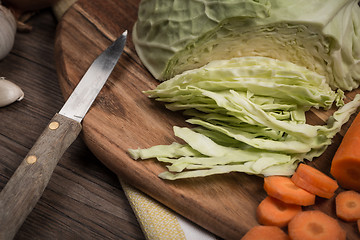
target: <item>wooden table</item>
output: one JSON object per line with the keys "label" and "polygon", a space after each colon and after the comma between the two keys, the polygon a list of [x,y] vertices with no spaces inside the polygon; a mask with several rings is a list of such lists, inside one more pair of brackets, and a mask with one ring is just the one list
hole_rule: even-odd
{"label": "wooden table", "polygon": [[[87,148],[80,137],[73,144],[65,153],[55,170],[51,180],[42,197],[17,234],[15,239],[145,239],[140,227],[119,183],[117,176],[105,167]],[[25,98],[21,101],[0,109],[0,191],[7,182],[54,114],[59,111],[64,101],[59,88],[54,59],[53,49],[57,22],[50,9],[46,9],[33,16],[29,23],[34,27],[30,33],[17,33],[13,50],[4,60],[0,61],[0,77],[5,77],[20,86],[25,93]]]}

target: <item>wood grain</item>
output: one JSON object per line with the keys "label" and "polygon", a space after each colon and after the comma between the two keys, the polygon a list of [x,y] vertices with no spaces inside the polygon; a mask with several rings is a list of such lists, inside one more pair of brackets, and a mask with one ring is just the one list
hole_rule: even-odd
{"label": "wood grain", "polygon": [[[130,184],[138,188],[194,222],[221,237],[227,239],[238,239],[253,226],[257,224],[255,213],[256,206],[266,195],[262,188],[263,180],[259,177],[242,174],[233,174],[175,181],[163,181],[156,176],[166,169],[163,165],[152,160],[138,162],[131,159],[126,152],[128,148],[144,148],[159,144],[169,144],[174,141],[179,141],[174,137],[172,129],[173,125],[186,126],[182,114],[167,111],[164,106],[146,97],[141,91],[154,88],[158,83],[142,65],[136,54],[130,36],[125,52],[119,62],[104,88],[85,118],[83,124],[84,141],[94,154],[110,169]],[[58,28],[55,46],[55,53],[59,80],[64,96],[67,97],[82,76],[92,60],[114,39],[126,29],[131,33],[132,27],[137,17],[137,5],[140,1],[118,1],[114,0],[104,1],[83,1],[79,0],[65,15]],[[314,164],[328,174],[331,159],[341,139],[340,135],[334,139],[334,143],[321,158],[317,159]],[[334,216],[333,200],[325,201],[318,199],[316,205],[309,208],[320,209]],[[312,112],[308,117],[310,123],[324,123],[325,116],[329,116],[331,112]],[[350,239],[356,238],[355,225],[341,223],[348,233]]]}
{"label": "wood grain", "polygon": [[[53,174],[48,185],[39,201],[18,232],[14,239],[127,239],[145,239],[141,229],[121,187],[117,175],[106,168],[89,150],[81,138],[78,138],[64,154]],[[30,33],[17,33],[14,47],[10,54],[0,62],[0,74],[20,86],[25,93],[25,98],[21,101],[0,109],[0,190],[2,190],[48,123],[54,114],[59,111],[64,101],[58,82],[54,60],[54,42],[57,23],[50,9],[46,9],[35,14],[28,23],[34,27]]]}
{"label": "wood grain", "polygon": [[40,198],[49,181],[56,166],[63,154],[74,141],[76,139],[82,128],[80,123],[56,113],[48,125],[23,160],[4,188],[0,193],[0,239],[13,239],[18,230],[21,226]]}

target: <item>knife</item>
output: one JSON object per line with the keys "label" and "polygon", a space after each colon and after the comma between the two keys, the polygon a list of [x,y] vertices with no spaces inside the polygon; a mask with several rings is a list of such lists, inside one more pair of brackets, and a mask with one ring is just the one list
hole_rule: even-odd
{"label": "knife", "polygon": [[68,99],[59,112],[55,114],[47,126],[8,182],[0,193],[0,240],[13,239],[16,233],[21,226],[40,198],[49,181],[54,170],[59,160],[67,149],[74,141],[77,137],[82,129],[81,122],[108,78],[118,61],[124,49],[127,36],[126,30],[117,40],[95,59]]}

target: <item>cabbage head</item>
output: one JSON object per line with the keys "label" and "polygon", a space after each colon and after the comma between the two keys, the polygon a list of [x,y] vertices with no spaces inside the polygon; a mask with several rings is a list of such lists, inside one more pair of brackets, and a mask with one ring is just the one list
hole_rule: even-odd
{"label": "cabbage head", "polygon": [[357,0],[299,0],[293,1],[283,0],[155,0],[142,0],[139,7],[138,19],[134,26],[133,33],[133,39],[137,53],[144,64],[157,80],[167,80],[187,70],[199,68],[214,60],[230,59],[235,57],[254,56],[268,57],[290,62],[308,69],[326,77],[326,82],[334,89],[351,90],[359,87],[360,77],[360,8]]}

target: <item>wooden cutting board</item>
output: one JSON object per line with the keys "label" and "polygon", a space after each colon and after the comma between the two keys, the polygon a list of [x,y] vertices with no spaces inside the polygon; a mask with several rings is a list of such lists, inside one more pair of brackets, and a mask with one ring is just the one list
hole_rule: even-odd
{"label": "wooden cutting board", "polygon": [[[174,125],[185,126],[184,117],[179,113],[174,113],[165,109],[163,105],[147,98],[141,91],[155,88],[158,83],[143,66],[136,54],[131,36],[133,24],[136,20],[139,0],[130,0],[126,1],[112,0],[103,1],[99,0],[86,1],[80,0],[65,15],[58,26],[55,47],[56,65],[60,84],[64,97],[68,97],[93,60],[125,30],[129,30],[127,45],[125,51],[106,84],[83,121],[83,128],[82,137],[89,148],[106,166],[117,174],[125,181],[141,190],[192,221],[219,236],[226,239],[238,239],[247,231],[257,223],[255,213],[256,208],[259,203],[266,195],[262,187],[263,179],[259,177],[238,173],[201,178],[171,181],[163,181],[156,176],[165,169],[164,165],[151,160],[137,162],[131,159],[127,154],[127,148],[145,148],[160,144],[168,144],[179,140],[174,137],[172,129]],[[323,155],[311,164],[329,174],[331,160],[342,138],[339,133],[334,139],[333,143]],[[316,205],[307,209],[319,209],[335,217],[334,199],[328,200],[317,198]],[[317,112],[308,114],[309,123],[322,124],[331,113],[325,112]],[[354,239],[358,237],[355,224],[341,222],[342,226],[347,230],[349,239]],[[342,135],[349,125],[350,121],[342,131]]]}

